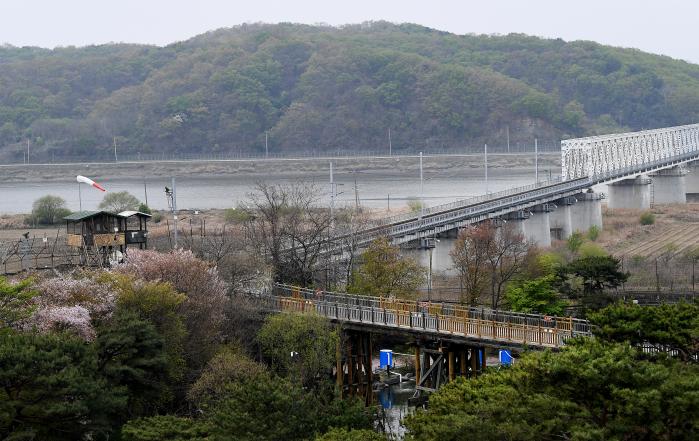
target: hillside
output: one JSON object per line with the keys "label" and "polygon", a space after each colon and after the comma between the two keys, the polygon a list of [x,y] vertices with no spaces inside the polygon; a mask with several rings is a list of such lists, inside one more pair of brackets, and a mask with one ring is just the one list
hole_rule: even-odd
{"label": "hillside", "polygon": [[387,145],[387,131],[390,127],[394,149],[422,149],[504,143],[508,126],[512,142],[529,141],[535,136],[547,140],[615,131],[689,123],[699,120],[699,66],[630,49],[613,48],[590,42],[567,42],[519,35],[497,36],[455,35],[409,24],[397,25],[380,22],[336,28],[300,25],[246,25],[214,31],[165,47],[115,44],[80,48],[51,49],[0,47],[0,160],[21,160],[29,138],[33,159],[109,156],[115,136],[121,153],[219,153],[264,151],[265,131],[268,135],[271,153],[305,150],[374,149]]}

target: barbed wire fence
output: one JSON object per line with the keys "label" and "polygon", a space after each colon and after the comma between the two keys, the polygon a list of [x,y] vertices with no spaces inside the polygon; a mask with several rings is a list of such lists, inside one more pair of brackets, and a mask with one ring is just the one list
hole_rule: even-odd
{"label": "barbed wire fence", "polygon": [[[17,151],[5,155],[0,162],[7,165],[38,164],[125,162],[191,161],[261,160],[266,159],[311,159],[402,156],[430,155],[471,155],[484,154],[484,146],[468,146],[447,147],[426,146],[422,148],[409,148],[389,150],[388,148],[364,149],[339,148],[329,149],[295,149],[265,152],[258,149],[241,149],[235,148],[222,152],[198,153],[172,152],[133,152],[132,148],[125,152],[114,155],[113,151],[94,152],[89,155],[69,156],[56,156],[49,148],[30,153],[28,157],[25,151]],[[538,141],[535,149],[534,141],[513,143],[508,146],[502,144],[488,145],[488,154],[534,154],[535,150],[542,154],[560,153],[560,140]]]}

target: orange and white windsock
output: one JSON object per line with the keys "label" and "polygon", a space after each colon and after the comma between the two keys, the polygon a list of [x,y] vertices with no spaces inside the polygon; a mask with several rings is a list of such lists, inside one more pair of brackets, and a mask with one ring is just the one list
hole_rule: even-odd
{"label": "orange and white windsock", "polygon": [[102,186],[90,179],[84,176],[78,174],[77,178],[77,182],[87,184],[103,192],[107,192],[106,191]]}

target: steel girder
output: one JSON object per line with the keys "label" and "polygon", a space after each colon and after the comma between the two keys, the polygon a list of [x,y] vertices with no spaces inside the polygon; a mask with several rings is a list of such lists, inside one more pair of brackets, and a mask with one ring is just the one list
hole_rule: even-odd
{"label": "steel girder", "polygon": [[670,162],[673,158],[695,152],[699,153],[699,124],[688,125],[636,132],[598,136],[565,140],[561,142],[562,160],[562,178],[566,180],[584,177],[594,178],[601,175],[614,175],[616,171],[638,169],[643,171],[649,163],[658,163],[666,160]]}

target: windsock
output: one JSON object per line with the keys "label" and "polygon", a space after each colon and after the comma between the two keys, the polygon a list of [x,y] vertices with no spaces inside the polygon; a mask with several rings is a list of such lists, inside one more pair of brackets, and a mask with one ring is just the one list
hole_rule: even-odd
{"label": "windsock", "polygon": [[87,184],[103,192],[107,191],[101,186],[92,180],[84,176],[78,174],[77,178],[77,182]]}

